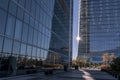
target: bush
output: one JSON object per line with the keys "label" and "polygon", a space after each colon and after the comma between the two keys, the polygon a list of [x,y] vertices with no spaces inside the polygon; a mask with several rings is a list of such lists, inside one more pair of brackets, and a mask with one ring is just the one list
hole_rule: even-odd
{"label": "bush", "polygon": [[118,73],[119,75],[120,73],[120,57],[115,58],[112,62],[111,65],[112,70]]}

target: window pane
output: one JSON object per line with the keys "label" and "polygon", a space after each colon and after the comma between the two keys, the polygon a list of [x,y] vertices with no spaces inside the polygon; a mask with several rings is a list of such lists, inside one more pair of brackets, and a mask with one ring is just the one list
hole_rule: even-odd
{"label": "window pane", "polygon": [[19,42],[14,41],[13,50],[14,55],[15,54],[19,54],[20,44]]}
{"label": "window pane", "polygon": [[19,0],[19,4],[23,6],[24,8],[25,0]]}
{"label": "window pane", "polygon": [[4,52],[11,53],[12,45],[12,40],[11,40],[7,38],[5,38],[4,43],[3,53]]}
{"label": "window pane", "polygon": [[27,46],[27,55],[30,56],[31,56],[32,47],[31,46]]}
{"label": "window pane", "polygon": [[42,33],[42,40],[41,44],[42,48],[44,48],[45,38],[45,37]]}
{"label": "window pane", "polygon": [[48,53],[48,51],[44,51],[44,59],[47,59]]}
{"label": "window pane", "polygon": [[33,44],[37,45],[37,43],[38,31],[37,32],[34,28],[34,33],[33,40]]}
{"label": "window pane", "polygon": [[32,44],[33,36],[33,28],[31,27],[29,27],[29,33],[28,42]]}
{"label": "window pane", "polygon": [[15,37],[16,39],[20,39],[21,35],[22,26],[22,22],[20,20],[16,20],[16,24],[15,33]]}
{"label": "window pane", "polygon": [[41,49],[41,58],[44,59],[44,51],[45,50]]}
{"label": "window pane", "polygon": [[8,16],[6,29],[6,35],[12,37],[13,37],[14,31],[15,18],[13,16],[9,15]]}
{"label": "window pane", "polygon": [[30,3],[31,5],[31,0],[26,0],[26,5],[25,6],[28,11],[30,11],[31,7]]}
{"label": "window pane", "polygon": [[2,50],[3,39],[4,38],[0,37],[0,53]]}
{"label": "window pane", "polygon": [[35,15],[36,9],[36,4],[34,0],[32,0],[31,11],[32,14],[35,18],[36,13]]}
{"label": "window pane", "polygon": [[39,7],[40,6],[36,5],[37,9],[36,7],[36,19],[39,20]]}
{"label": "window pane", "polygon": [[0,34],[3,34],[5,30],[5,26],[6,18],[6,13],[0,9]]}
{"label": "window pane", "polygon": [[24,13],[24,22],[28,23],[29,25],[29,15],[26,13]]}
{"label": "window pane", "polygon": [[39,29],[39,24],[36,20],[35,22],[35,28],[38,29]]}
{"label": "window pane", "polygon": [[16,12],[17,8],[16,4],[11,1],[10,0],[9,11],[10,13],[14,15],[16,15]]}
{"label": "window pane", "polygon": [[42,39],[42,35],[39,31],[38,38],[38,43],[37,43],[40,48],[41,46],[42,42],[41,44]]}
{"label": "window pane", "polygon": [[36,49],[37,48],[33,47],[32,52],[32,57],[36,57]]}
{"label": "window pane", "polygon": [[38,47],[37,52],[37,57],[40,57],[40,49]]}
{"label": "window pane", "polygon": [[43,31],[43,27],[40,23],[39,25],[39,31],[42,32]]}
{"label": "window pane", "polygon": [[1,7],[7,10],[8,5],[8,1],[10,0],[0,0],[0,7]]}
{"label": "window pane", "polygon": [[28,36],[28,24],[23,23],[25,24],[23,26],[22,37],[22,41],[23,41],[27,42]]}
{"label": "window pane", "polygon": [[21,44],[21,55],[26,55],[26,45],[25,44]]}
{"label": "window pane", "polygon": [[23,20],[23,9],[19,7],[18,6],[17,17],[22,20]]}
{"label": "window pane", "polygon": [[31,16],[30,18],[30,25],[33,26],[34,26],[34,20]]}

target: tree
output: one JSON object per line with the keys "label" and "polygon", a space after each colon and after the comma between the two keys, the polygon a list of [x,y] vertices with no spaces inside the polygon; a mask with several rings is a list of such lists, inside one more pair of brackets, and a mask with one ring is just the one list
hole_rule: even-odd
{"label": "tree", "polygon": [[102,57],[104,65],[105,64],[107,64],[109,59],[108,54],[109,53],[104,53]]}
{"label": "tree", "polygon": [[112,70],[118,73],[119,75],[120,73],[120,56],[116,58],[112,61],[111,66]]}
{"label": "tree", "polygon": [[114,60],[115,56],[114,53],[110,53],[112,54],[109,56],[109,63],[110,63]]}

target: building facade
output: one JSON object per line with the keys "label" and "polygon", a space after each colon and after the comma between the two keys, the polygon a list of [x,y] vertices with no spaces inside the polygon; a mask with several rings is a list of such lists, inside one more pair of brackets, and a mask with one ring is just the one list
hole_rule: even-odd
{"label": "building facade", "polygon": [[[90,52],[93,57],[95,55],[92,55],[92,52],[104,52],[109,51],[114,49],[116,50],[120,45],[120,30],[119,32],[120,26],[119,27],[120,23],[119,25],[120,18],[119,13],[120,15],[120,5],[119,7],[120,1],[118,0],[113,0],[115,1],[111,0],[81,0],[81,4],[80,21],[81,19],[80,24],[80,29],[81,27],[80,35],[83,35],[82,30],[84,29],[85,34],[88,35],[87,40],[87,41],[84,40],[84,38],[83,38],[83,42],[86,42],[89,44],[87,45],[87,44],[83,45],[81,45],[82,43],[82,41],[80,41],[79,46],[78,56],[80,56],[80,54],[83,54],[84,56],[85,53],[82,53],[82,49],[84,51],[86,50],[86,54],[87,54],[86,56],[90,56],[91,55],[87,55],[89,54]],[[85,45],[85,50],[81,48],[83,48],[84,47]],[[85,24],[87,27],[87,28],[84,26]],[[88,46],[87,48],[86,46]]]}
{"label": "building facade", "polygon": [[[54,57],[55,59],[55,61],[59,62],[69,63],[67,62],[70,61],[71,63],[72,59],[72,25],[73,9],[73,0],[56,0],[55,3],[54,12],[52,24],[52,30],[53,32],[51,37],[50,46],[50,50],[57,52],[55,55],[59,55],[59,61],[58,60],[57,56],[56,58]],[[53,54],[50,54],[54,56],[53,53],[54,54],[52,51]],[[59,54],[60,53],[62,54]]]}
{"label": "building facade", "polygon": [[[47,60],[50,54],[54,52],[56,56],[57,54],[58,62],[56,63],[61,63],[59,58],[63,56],[62,53],[50,48],[50,47],[55,46],[51,43],[54,42],[53,39],[53,38],[57,37],[56,40],[60,40],[54,43],[55,44],[59,46],[59,44],[63,44],[63,42],[61,40],[64,39],[69,42],[68,40],[71,39],[72,41],[71,37],[67,38],[69,37],[66,38],[67,35],[69,35],[69,28],[71,27],[72,30],[72,28],[69,24],[72,19],[70,15],[71,13],[72,15],[72,7],[70,8],[69,6],[73,4],[73,3],[66,0],[60,1],[62,0],[0,0],[0,71],[14,72],[15,75],[19,69],[20,70],[27,68],[30,68],[43,67],[43,65],[47,64]],[[57,31],[54,31],[55,26],[58,27],[62,27],[58,25],[63,25],[63,20],[66,20],[66,22],[64,22],[64,28],[68,28],[67,29],[63,31],[63,28],[59,28],[58,34]],[[68,12],[66,15],[65,19],[64,18],[62,19],[61,15],[65,15],[63,10],[64,8],[68,8]],[[61,22],[60,24],[57,20],[56,22],[55,19],[59,19],[61,17]],[[57,6],[58,8],[62,7],[63,8],[57,11]],[[61,33],[63,33],[64,31],[64,36],[62,37]],[[49,59],[57,58],[54,56],[52,56],[53,57]],[[63,13],[57,13],[58,11],[63,12]],[[67,46],[68,48],[68,44],[66,41]],[[57,15],[57,18],[54,17]],[[54,62],[53,60],[50,61]],[[73,0],[69,0],[71,1]],[[71,23],[72,26],[72,22]]]}
{"label": "building facade", "polygon": [[89,57],[86,55],[89,55],[89,28],[88,15],[88,1],[86,0],[81,0],[80,2],[79,0],[79,5],[80,9],[79,7],[80,13],[78,13],[79,15],[79,20],[80,18],[79,22],[80,20],[79,25],[79,35],[81,39],[79,42],[78,47],[78,58],[80,58],[85,60]]}

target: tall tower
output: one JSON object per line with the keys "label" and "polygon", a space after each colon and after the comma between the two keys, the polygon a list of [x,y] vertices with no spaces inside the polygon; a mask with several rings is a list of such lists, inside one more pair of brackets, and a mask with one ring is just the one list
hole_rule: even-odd
{"label": "tall tower", "polygon": [[80,16],[79,19],[80,17],[79,28],[79,35],[81,38],[80,42],[79,40],[78,51],[78,58],[81,58],[86,60],[88,58],[89,50],[89,28],[88,24],[89,26],[88,19],[88,0],[81,0],[80,4],[79,2],[80,8],[80,14],[79,12]]}
{"label": "tall tower", "polygon": [[[120,15],[119,17],[120,11],[120,1],[118,0],[81,0],[81,2],[80,7],[81,5],[80,12],[80,23],[79,30],[80,28],[79,35],[81,36],[82,40],[79,42],[78,57],[83,58],[89,58],[89,56],[92,57],[97,57],[100,53],[102,57],[103,52],[106,52],[115,50],[117,51],[114,51],[115,55],[119,53],[116,48],[120,46]],[[90,52],[90,56],[89,54]]]}

